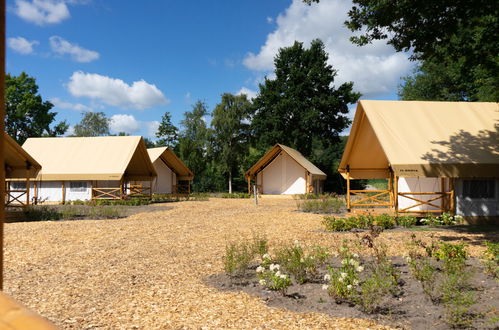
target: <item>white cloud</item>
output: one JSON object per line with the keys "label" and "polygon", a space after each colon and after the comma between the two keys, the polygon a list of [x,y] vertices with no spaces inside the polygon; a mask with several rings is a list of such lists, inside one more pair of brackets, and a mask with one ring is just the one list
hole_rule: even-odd
{"label": "white cloud", "polygon": [[131,134],[137,133],[140,129],[140,122],[136,120],[134,116],[125,114],[119,114],[113,115],[110,119],[110,132],[116,134],[122,132],[126,133]]}
{"label": "white cloud", "polygon": [[272,17],[269,16],[265,19],[268,21],[266,22],[270,24],[273,23],[273,21],[274,21]]}
{"label": "white cloud", "polygon": [[156,137],[156,132],[157,132],[160,125],[160,122],[158,121],[152,121],[148,122],[145,122],[145,125],[147,129],[147,133],[149,137]]}
{"label": "white cloud", "polygon": [[94,110],[90,107],[79,103],[72,103],[64,101],[57,97],[55,98],[50,99],[50,101],[56,108],[72,110],[80,112],[90,112]]}
{"label": "white cloud", "polygon": [[63,135],[64,136],[70,136],[74,135],[75,131],[74,133],[74,126],[72,125],[70,125],[67,130]]}
{"label": "white cloud", "polygon": [[38,25],[55,24],[60,22],[70,17],[70,13],[66,4],[64,1],[56,0],[34,0],[30,1],[22,0],[15,0],[16,5],[14,9],[15,14],[24,20]]}
{"label": "white cloud", "polygon": [[60,55],[69,54],[74,61],[81,62],[90,62],[99,58],[99,53],[95,51],[86,49],[79,46],[71,43],[58,36],[50,36],[49,40],[52,51]]}
{"label": "white cloud", "polygon": [[407,54],[395,52],[391,46],[386,45],[386,41],[377,41],[370,45],[359,47],[351,43],[349,37],[353,34],[342,24],[347,18],[347,12],[352,6],[351,1],[333,0],[322,0],[317,4],[310,6],[304,4],[302,0],[294,0],[288,9],[277,17],[276,23],[276,30],[268,35],[266,41],[257,54],[248,53],[243,62],[246,67],[252,70],[263,72],[269,72],[273,70],[273,60],[279,48],[291,46],[296,41],[304,42],[304,46],[308,47],[312,40],[319,38],[324,42],[326,50],[329,54],[329,63],[339,72],[334,83],[338,85],[348,81],[354,81],[354,88],[364,94],[371,95],[390,92],[397,88],[400,76],[407,74],[411,66]]}
{"label": "white cloud", "polygon": [[235,94],[237,95],[246,94],[249,100],[256,98],[257,94],[257,92],[248,88],[244,87],[243,87]]}
{"label": "white cloud", "polygon": [[67,86],[69,91],[73,96],[80,97],[87,97],[94,100],[98,100],[108,105],[124,108],[132,108],[142,110],[148,108],[167,104],[169,101],[165,96],[154,84],[150,84],[143,80],[136,81],[129,85],[122,80],[109,77],[97,74],[87,73],[78,71],[73,73]]}
{"label": "white cloud", "polygon": [[30,41],[22,37],[12,37],[14,38],[9,38],[7,39],[7,43],[8,47],[17,52],[24,55],[33,53],[33,46],[37,45],[40,43],[36,40]]}

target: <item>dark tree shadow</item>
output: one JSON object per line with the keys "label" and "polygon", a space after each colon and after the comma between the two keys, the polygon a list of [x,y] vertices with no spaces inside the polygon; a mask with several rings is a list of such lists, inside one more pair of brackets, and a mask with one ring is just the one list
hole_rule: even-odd
{"label": "dark tree shadow", "polygon": [[461,130],[455,134],[449,137],[448,141],[431,141],[431,143],[444,147],[445,150],[435,148],[423,155],[422,159],[429,161],[431,163],[452,163],[452,162],[468,164],[475,164],[484,159],[491,160],[496,160],[495,164],[499,163],[499,123],[494,125],[495,130],[480,130],[477,135]]}

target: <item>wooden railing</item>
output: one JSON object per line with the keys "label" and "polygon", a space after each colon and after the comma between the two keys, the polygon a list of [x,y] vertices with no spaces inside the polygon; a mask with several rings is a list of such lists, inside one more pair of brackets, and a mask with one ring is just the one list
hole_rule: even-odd
{"label": "wooden railing", "polygon": [[[449,192],[399,192],[398,195],[411,200],[415,202],[415,204],[409,206],[398,210],[399,213],[413,213],[417,212],[428,213],[438,213],[449,212],[453,209],[452,205],[453,195],[453,191]],[[423,206],[423,205],[430,206],[436,209],[433,210],[410,210],[416,207]],[[422,197],[414,197],[416,196],[435,196],[427,200],[423,200]],[[436,204],[437,201],[440,201],[440,205]]]}
{"label": "wooden railing", "polygon": [[121,188],[117,187],[119,188],[92,188],[92,199],[122,199],[123,195]]}
{"label": "wooden railing", "polygon": [[[350,206],[367,207],[381,206],[385,206],[392,207],[391,196],[391,190],[350,190],[350,196],[347,197],[350,198]],[[355,195],[357,198],[352,199]]]}
{"label": "wooden railing", "polygon": [[137,197],[135,198],[150,197],[151,195],[151,187],[145,187],[141,185],[130,185],[129,188],[128,192],[127,197]]}
{"label": "wooden railing", "polygon": [[[28,195],[28,190],[26,189],[19,189],[15,190],[11,189],[8,189],[4,192],[6,193],[5,200],[5,206],[8,207],[24,207],[28,205],[29,204]],[[23,200],[20,199],[24,196]]]}

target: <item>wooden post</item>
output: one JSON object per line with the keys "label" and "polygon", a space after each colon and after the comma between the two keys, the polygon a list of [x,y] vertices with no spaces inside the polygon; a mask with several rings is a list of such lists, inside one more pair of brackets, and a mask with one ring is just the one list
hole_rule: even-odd
{"label": "wooden post", "polygon": [[389,171],[388,186],[390,202],[390,208],[393,208],[393,194],[392,196],[393,190],[393,182],[392,178],[393,174],[390,168]]}
{"label": "wooden post", "polygon": [[442,194],[441,203],[441,208],[443,212],[446,211],[447,211],[447,205],[446,200],[447,200],[445,192],[445,179],[446,178],[442,177],[440,179],[440,189]]}
{"label": "wooden post", "polygon": [[28,207],[30,200],[30,181],[28,176],[26,179],[26,204]]}
{"label": "wooden post", "polygon": [[152,189],[153,183],[152,184],[153,180],[153,179],[151,176],[150,181],[150,187],[149,198],[152,199]]}
{"label": "wooden post", "polygon": [[62,191],[62,204],[65,204],[66,195],[65,188],[65,181],[62,181],[62,187],[61,185]]}
{"label": "wooden post", "polygon": [[34,181],[34,204],[37,204],[38,200],[38,188],[37,181]]}
{"label": "wooden post", "polygon": [[350,190],[350,174],[349,167],[347,164],[347,209],[349,213],[351,210]]}
{"label": "wooden post", "polygon": [[190,196],[191,190],[191,182],[189,179],[188,184],[188,193]]}
{"label": "wooden post", "polygon": [[395,211],[398,215],[398,176],[394,175],[394,201]]}
{"label": "wooden post", "polygon": [[[260,173],[261,179],[260,190],[261,188],[261,194],[263,194],[264,190],[263,186],[264,187],[263,169]],[[258,187],[258,182],[256,182],[256,186]]]}
{"label": "wooden post", "polygon": [[258,205],[258,196],[257,191],[256,184],[254,184],[254,195],[255,205]]}
{"label": "wooden post", "polygon": [[251,181],[249,176],[245,179],[247,179],[248,190],[248,194],[252,193],[251,192],[251,185],[250,181]]}
{"label": "wooden post", "polygon": [[124,192],[124,180],[123,177],[120,181],[120,200],[124,199],[123,198]]}
{"label": "wooden post", "polygon": [[451,215],[455,215],[456,211],[455,194],[455,185],[454,178],[449,178],[450,197],[450,211]]}

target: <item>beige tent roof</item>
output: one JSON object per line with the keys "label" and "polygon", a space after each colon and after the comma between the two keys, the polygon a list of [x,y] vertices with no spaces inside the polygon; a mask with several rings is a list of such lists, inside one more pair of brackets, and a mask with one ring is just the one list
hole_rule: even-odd
{"label": "beige tent roof", "polygon": [[42,166],[29,154],[13,139],[6,133],[4,131],[4,152],[5,174],[6,178],[35,178],[40,170]]}
{"label": "beige tent roof", "polygon": [[157,175],[148,155],[143,139],[139,136],[107,136],[103,137],[74,137],[52,138],[29,138],[22,146],[44,166],[38,175],[37,180],[119,180],[123,178],[131,180],[148,180]]}
{"label": "beige tent roof", "polygon": [[245,173],[245,178],[253,178],[268,165],[281,153],[279,152],[285,152],[299,164],[309,172],[314,178],[319,179],[324,179],[328,176],[308,160],[300,153],[296,150],[281,144],[276,144],[257,162]]}
{"label": "beige tent roof", "polygon": [[167,147],[160,147],[156,148],[151,148],[147,150],[152,163],[160,159],[177,175],[177,180],[191,180],[194,178],[194,174],[192,172],[183,162],[180,158],[178,158],[171,148]]}
{"label": "beige tent roof", "polygon": [[355,179],[368,178],[387,178],[389,165],[397,176],[408,177],[499,177],[499,103],[406,101],[373,101],[361,100],[358,104],[350,135],[338,170],[345,178],[348,165],[350,169],[350,177]]}

